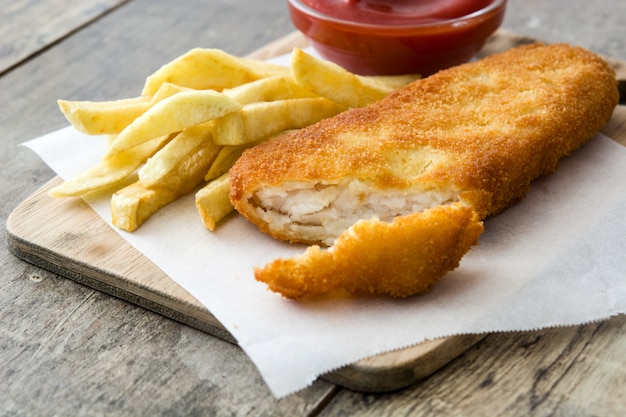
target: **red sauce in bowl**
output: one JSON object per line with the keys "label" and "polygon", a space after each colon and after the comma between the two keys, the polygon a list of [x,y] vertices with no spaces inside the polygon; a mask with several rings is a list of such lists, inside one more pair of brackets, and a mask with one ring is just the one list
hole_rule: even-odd
{"label": "red sauce in bowl", "polygon": [[482,47],[487,38],[501,25],[507,0],[287,0],[293,24],[309,38],[310,43],[323,57],[359,74],[377,74],[381,75],[411,73],[419,73],[426,76],[445,68],[469,61]]}
{"label": "red sauce in bowl", "polygon": [[484,8],[490,4],[493,0],[301,0],[304,4],[324,14],[338,19],[371,24],[407,24],[439,22],[465,16]]}

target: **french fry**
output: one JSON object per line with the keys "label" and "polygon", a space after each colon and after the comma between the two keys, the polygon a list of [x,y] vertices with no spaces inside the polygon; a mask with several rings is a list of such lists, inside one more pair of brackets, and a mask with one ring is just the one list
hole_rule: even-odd
{"label": "french fry", "polygon": [[165,65],[148,77],[141,94],[145,96],[152,96],[163,82],[168,82],[185,87],[202,90],[207,89],[219,91],[269,76],[280,75],[289,75],[289,68],[261,61],[233,56],[219,49],[211,49],[195,48]]}
{"label": "french fry", "polygon": [[90,192],[116,186],[122,182],[127,178],[148,158],[153,155],[167,143],[172,138],[168,135],[143,143],[127,151],[119,153],[109,158],[102,159],[99,163],[58,186],[51,189],[48,194],[54,197],[76,197],[84,195]]}
{"label": "french fry", "polygon": [[138,117],[144,113],[156,103],[186,89],[164,82],[153,97],[142,96],[133,98],[109,101],[96,102],[90,101],[76,101],[58,100],[58,106],[67,119],[76,130],[91,135],[118,134]]}
{"label": "french fry", "polygon": [[134,120],[149,109],[153,105],[149,97],[138,97],[136,98],[119,100],[104,102],[76,101],[58,100],[57,103],[61,111],[76,130],[91,135],[116,134],[120,132]]}
{"label": "french fry", "polygon": [[174,165],[165,174],[158,176],[157,180],[147,186],[140,181],[123,188],[114,193],[111,200],[112,223],[125,231],[133,231],[161,208],[192,191],[202,183],[204,175],[220,149],[209,140],[204,140],[176,160]]}
{"label": "french fry", "polygon": [[204,178],[205,181],[212,181],[224,174],[230,169],[245,150],[256,144],[256,142],[238,146],[223,146],[214,160]]}
{"label": "french fry", "polygon": [[381,85],[381,88],[394,90],[405,86],[412,82],[417,80],[421,78],[419,74],[407,74],[403,75],[381,75],[359,76],[361,78],[368,81],[374,85]]}
{"label": "french fry", "polygon": [[96,165],[50,191],[50,196],[61,197],[82,196],[92,191],[116,189],[111,198],[111,212],[114,226],[132,232],[164,206],[200,187],[205,180],[209,182],[195,194],[196,205],[206,229],[214,230],[218,221],[234,209],[228,199],[229,183],[227,172],[246,149],[287,131],[302,128],[339,113],[350,107],[363,106],[414,80],[416,76],[396,76],[368,77],[352,74],[338,66],[315,58],[298,49],[294,50],[290,67],[234,56],[220,50],[196,48],[165,65],[147,78],[141,96],[127,99],[98,102],[58,100],[59,108],[74,127],[84,133],[110,136],[103,159]]}
{"label": "french fry", "polygon": [[194,148],[185,153],[165,175],[161,175],[157,180],[152,182],[147,188],[168,188],[172,190],[177,191],[179,196],[185,195],[202,183],[205,174],[217,155],[220,148],[214,144],[209,139],[200,143]]}
{"label": "french fry", "polygon": [[179,194],[174,190],[168,188],[152,189],[147,188],[138,181],[117,191],[112,195],[111,202],[111,213],[113,225],[123,230],[130,232],[135,230],[161,208],[177,199]]}
{"label": "french fry", "polygon": [[166,177],[176,170],[181,163],[188,163],[187,159],[194,158],[194,155],[202,150],[207,161],[204,162],[213,165],[213,161],[220,151],[222,147],[213,143],[212,138],[213,125],[210,123],[205,123],[188,128],[176,135],[171,141],[152,157],[139,169],[138,174],[139,179],[147,188],[163,185]]}
{"label": "french fry", "polygon": [[222,93],[233,99],[241,104],[249,104],[259,102],[282,100],[292,98],[307,98],[318,97],[316,94],[297,85],[290,76],[274,76],[272,77],[264,78],[254,81],[232,88],[223,90]]}
{"label": "french fry", "polygon": [[131,148],[156,137],[181,131],[185,129],[240,110],[242,106],[233,100],[222,94],[211,90],[205,90],[199,91],[192,90],[181,92],[159,102],[137,118],[118,135],[110,145],[106,153],[107,157]]}
{"label": "french fry", "polygon": [[151,98],[152,105],[160,101],[167,98],[172,96],[178,93],[191,90],[191,89],[170,83],[166,82],[166,83],[161,84],[159,88],[155,94]]}
{"label": "french fry", "polygon": [[318,59],[296,47],[292,52],[291,59],[291,68],[294,81],[300,86],[313,92],[318,95],[349,107],[362,107],[384,97],[400,85],[406,84],[420,77],[415,75],[392,77],[371,77],[356,75],[331,62]]}
{"label": "french fry", "polygon": [[234,112],[215,120],[214,143],[221,145],[237,146],[247,144],[261,140],[284,130],[301,128],[337,114],[346,109],[344,106],[322,97],[313,98],[298,98],[248,104],[243,106],[240,111]]}
{"label": "french fry", "polygon": [[195,198],[197,208],[203,223],[208,230],[213,231],[219,221],[232,211],[233,207],[229,199],[229,180],[227,174],[224,174],[210,182],[196,193]]}

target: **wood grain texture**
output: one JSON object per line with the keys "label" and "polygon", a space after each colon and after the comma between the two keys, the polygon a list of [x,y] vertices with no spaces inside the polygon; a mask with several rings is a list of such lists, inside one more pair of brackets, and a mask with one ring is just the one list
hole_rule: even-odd
{"label": "wood grain texture", "polygon": [[463,356],[427,379],[415,384],[411,389],[385,395],[363,395],[345,390],[341,391],[325,410],[323,416],[343,416],[342,409],[349,408],[354,415],[365,416],[448,416],[557,416],[578,417],[623,415],[626,405],[626,335],[626,317],[622,315],[606,321],[579,326],[530,332],[519,332],[491,334],[468,350]]}
{"label": "wood grain texture", "polygon": [[[230,411],[232,415],[268,415],[289,416],[305,414],[335,389],[330,384],[319,381],[307,390],[282,401],[273,398],[245,354],[228,343],[128,303],[43,271],[15,277],[15,286],[4,283],[3,290],[14,297],[12,309],[1,308],[2,328],[2,351],[0,416],[99,416],[116,415],[139,416],[172,415],[216,415]],[[45,297],[33,298],[31,293],[45,293]],[[30,328],[20,325],[26,320],[31,324]]]}
{"label": "wood grain texture", "polygon": [[31,56],[53,44],[74,31],[84,26],[128,0],[74,0],[62,2],[51,0],[14,0],[2,6],[2,21],[0,25],[0,39],[2,39],[2,48],[0,48],[0,74],[10,69]]}

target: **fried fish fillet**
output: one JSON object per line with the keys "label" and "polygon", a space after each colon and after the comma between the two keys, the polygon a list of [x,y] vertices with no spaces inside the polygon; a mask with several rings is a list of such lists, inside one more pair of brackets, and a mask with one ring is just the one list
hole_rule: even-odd
{"label": "fried fish fillet", "polygon": [[558,160],[582,145],[608,122],[619,99],[614,71],[598,56],[581,48],[561,44],[548,46],[538,44],[520,47],[471,63],[445,70],[401,89],[365,108],[353,109],[299,131],[248,149],[230,171],[230,199],[237,211],[268,234],[278,239],[332,247],[327,250],[315,246],[296,258],[275,261],[255,271],[256,278],[287,297],[300,298],[341,288],[353,292],[408,296],[426,290],[448,271],[457,267],[463,255],[476,243],[483,227],[481,220],[510,206],[526,194],[533,179],[557,170]]}

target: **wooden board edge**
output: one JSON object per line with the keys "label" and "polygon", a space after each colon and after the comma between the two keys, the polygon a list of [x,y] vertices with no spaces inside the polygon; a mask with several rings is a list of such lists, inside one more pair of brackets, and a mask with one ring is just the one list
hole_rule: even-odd
{"label": "wooden board edge", "polygon": [[[47,191],[62,181],[59,177],[53,177],[13,209],[5,223],[7,245],[9,252],[18,258],[81,284],[135,304],[203,331],[220,337],[230,342],[234,342],[234,338],[227,332],[222,324],[205,307],[189,294],[187,299],[177,298],[148,285],[141,285],[111,270],[82,262],[73,259],[73,268],[69,269],[67,265],[68,260],[67,255],[46,247],[28,227],[27,220],[33,209],[49,215],[48,208],[65,200],[69,205],[69,200],[52,199],[47,196]],[[81,202],[82,210],[90,213],[94,220],[106,230],[110,230],[113,236],[117,237],[114,231],[87,205]],[[153,268],[157,270],[182,292],[187,293],[155,266]],[[131,249],[135,249],[120,237],[120,241]],[[146,263],[154,264],[144,257]],[[137,252],[138,256],[144,256]]]}
{"label": "wooden board edge", "polygon": [[367,358],[323,375],[322,378],[332,383],[357,391],[363,392],[380,393],[398,390],[413,384],[431,375],[461,355],[481,340],[486,337],[486,334],[469,334],[465,335],[457,335],[425,342],[412,346]]}
{"label": "wooden board edge", "polygon": [[[15,256],[29,263],[86,286],[136,305],[163,316],[190,326],[201,331],[208,333],[232,343],[236,343],[233,337],[221,327],[211,324],[209,320],[201,318],[195,315],[186,314],[177,309],[169,307],[148,297],[143,297],[137,294],[103,282],[97,279],[92,278],[87,274],[83,274],[65,269],[54,255],[50,256],[38,256],[46,251],[12,233],[7,230],[7,239],[9,251]],[[46,255],[51,254],[47,251]]]}

